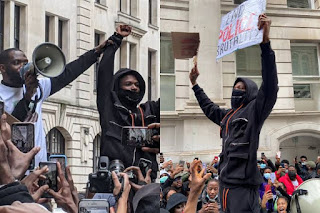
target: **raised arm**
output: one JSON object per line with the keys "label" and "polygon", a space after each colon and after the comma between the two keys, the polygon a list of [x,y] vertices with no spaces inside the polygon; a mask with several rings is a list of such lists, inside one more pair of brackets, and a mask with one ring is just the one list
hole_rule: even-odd
{"label": "raised arm", "polygon": [[197,68],[197,64],[191,71],[190,76],[189,74],[190,81],[193,86],[193,90],[200,106],[206,116],[211,120],[218,125],[220,125],[220,123],[223,118],[226,114],[228,110],[222,109],[217,105],[212,102],[207,96],[203,90],[197,83],[197,79],[199,75],[199,72]]}
{"label": "raised arm", "polygon": [[261,120],[265,120],[271,112],[273,107],[275,104],[277,99],[278,85],[277,71],[274,52],[271,48],[270,43],[269,36],[271,21],[265,14],[259,16],[259,28],[264,30],[263,41],[260,45],[262,53],[261,55],[262,59],[262,76],[263,82],[260,88],[256,99],[257,103],[256,108],[257,115]]}
{"label": "raised arm", "polygon": [[87,52],[82,55],[77,59],[66,65],[64,72],[60,75],[54,78],[51,78],[51,90],[50,95],[51,95],[57,92],[73,81],[80,75],[84,72],[93,64],[97,61],[97,59],[100,55],[101,54],[94,49]]}
{"label": "raised arm", "polygon": [[104,53],[99,65],[97,83],[97,104],[98,110],[100,114],[104,111],[105,100],[109,98],[112,90],[114,70],[114,60],[115,54],[117,50],[120,46],[123,38],[124,37],[128,36],[131,32],[131,27],[127,25],[120,25],[116,30],[116,32],[107,40],[107,44],[104,50]]}

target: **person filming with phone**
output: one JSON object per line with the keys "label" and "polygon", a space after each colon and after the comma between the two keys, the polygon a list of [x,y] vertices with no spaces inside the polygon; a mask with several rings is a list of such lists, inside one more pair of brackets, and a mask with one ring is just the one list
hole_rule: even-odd
{"label": "person filming with phone", "polygon": [[[124,164],[125,168],[131,166],[138,166],[140,158],[143,158],[152,161],[152,179],[156,178],[157,169],[156,153],[159,153],[159,143],[154,147],[139,147],[126,144],[122,139],[123,127],[140,127],[144,128],[148,127],[158,129],[160,128],[160,124],[151,124],[154,123],[160,123],[160,100],[154,101],[148,101],[139,105],[144,97],[146,87],[145,82],[142,76],[139,72],[129,68],[123,68],[114,74],[114,67],[115,53],[120,46],[123,39],[131,34],[131,27],[127,25],[121,25],[116,28],[116,32],[103,44],[105,50],[98,69],[97,92],[97,105],[100,116],[100,121],[102,132],[100,156],[108,156],[110,161],[117,159],[121,160]],[[138,137],[132,133],[136,132],[132,129],[127,132],[131,141]]]}

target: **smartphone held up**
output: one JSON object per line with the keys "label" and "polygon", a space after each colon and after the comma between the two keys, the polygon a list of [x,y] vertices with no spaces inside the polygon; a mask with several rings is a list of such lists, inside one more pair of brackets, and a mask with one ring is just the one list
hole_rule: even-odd
{"label": "smartphone held up", "polygon": [[[20,151],[24,153],[28,153],[30,150],[34,148],[35,142],[35,127],[33,123],[23,122],[12,123],[12,130],[11,138],[13,143]],[[30,170],[34,168],[35,166],[35,160],[34,157],[30,164],[29,168]]]}

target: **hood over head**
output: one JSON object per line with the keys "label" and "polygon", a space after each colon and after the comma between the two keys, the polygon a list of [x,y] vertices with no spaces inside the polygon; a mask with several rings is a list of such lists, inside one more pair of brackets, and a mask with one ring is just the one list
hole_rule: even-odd
{"label": "hood over head", "polygon": [[121,68],[120,70],[116,72],[114,76],[113,87],[113,91],[117,94],[118,94],[120,87],[120,79],[125,76],[128,75],[132,75],[136,77],[139,83],[140,92],[139,93],[139,102],[143,99],[145,92],[145,82],[143,78],[140,74],[140,73],[134,70],[127,68]]}
{"label": "hood over head", "polygon": [[245,95],[246,93],[245,99],[243,101],[244,106],[248,104],[250,102],[255,99],[258,93],[258,88],[257,84],[253,81],[247,78],[237,78],[233,86],[233,87],[240,81],[244,83],[246,88]]}

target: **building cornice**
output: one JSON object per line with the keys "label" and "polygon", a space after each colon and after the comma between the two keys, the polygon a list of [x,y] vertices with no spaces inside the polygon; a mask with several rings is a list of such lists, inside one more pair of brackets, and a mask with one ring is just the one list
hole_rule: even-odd
{"label": "building cornice", "polygon": [[[293,8],[280,7],[268,6],[266,11],[268,15],[268,16],[281,17],[286,17],[305,18],[319,18],[320,16],[320,10],[311,9]],[[238,6],[238,5],[223,3],[221,5],[221,14],[224,15],[226,14]]]}

